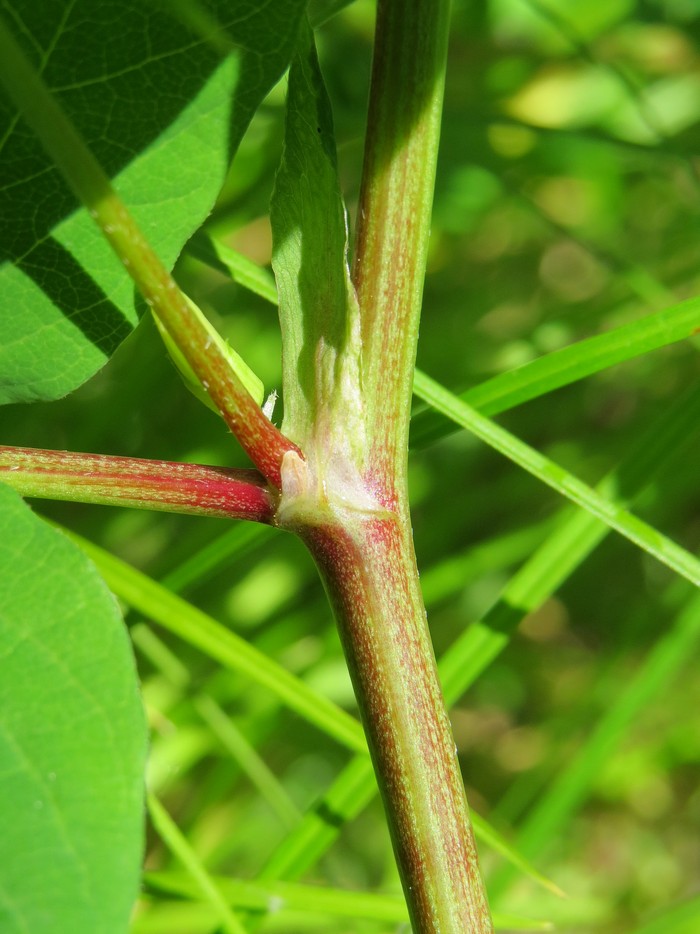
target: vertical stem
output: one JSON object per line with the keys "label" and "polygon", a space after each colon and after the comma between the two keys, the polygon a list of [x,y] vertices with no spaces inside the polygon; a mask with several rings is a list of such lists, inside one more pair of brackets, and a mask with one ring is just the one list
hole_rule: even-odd
{"label": "vertical stem", "polygon": [[399,518],[385,514],[373,517],[345,515],[337,526],[334,522],[301,532],[322,574],[338,623],[387,815],[396,857],[415,934],[486,934],[493,930],[488,906],[480,878],[477,856],[454,741],[441,694],[414,559]]}
{"label": "vertical stem", "polygon": [[366,404],[370,486],[379,493],[381,507],[372,513],[359,495],[354,508],[346,490],[342,501],[322,503],[316,518],[299,529],[319,567],[336,614],[384,803],[409,911],[415,934],[489,934],[493,928],[479,867],[455,745],[440,688],[417,574],[408,507],[406,471],[410,401],[436,169],[449,23],[449,0],[379,0],[366,143],[353,273],[360,309],[362,337],[362,390]]}
{"label": "vertical stem", "polygon": [[377,477],[394,477],[396,499],[403,495],[411,391],[429,233],[440,126],[449,24],[450,0],[379,0],[363,171],[353,269],[353,277],[362,316],[363,386],[367,399],[377,400],[370,427],[371,461]]}

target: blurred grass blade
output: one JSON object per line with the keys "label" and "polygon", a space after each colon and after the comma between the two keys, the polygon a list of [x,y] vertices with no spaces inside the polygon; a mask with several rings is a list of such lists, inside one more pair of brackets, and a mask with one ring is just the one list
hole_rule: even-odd
{"label": "blurred grass blade", "polygon": [[[273,854],[260,875],[260,879],[269,880],[282,878],[297,879],[325,852],[337,835],[339,826],[349,821],[369,802],[376,792],[376,781],[369,759],[356,757],[342,772],[315,807],[305,815],[302,823]],[[562,894],[561,890],[534,867],[486,821],[472,810],[471,815],[473,828],[478,840],[490,847],[539,884],[558,895]]]}
{"label": "blurred grass blade", "polygon": [[439,661],[439,672],[447,703],[452,705],[500,653],[506,646],[521,620],[540,605],[566,580],[608,533],[608,529],[588,513],[566,511],[559,526],[506,585],[498,600],[481,619],[470,624]]}
{"label": "blurred grass blade", "polygon": [[305,815],[302,823],[277,846],[259,875],[260,880],[289,879],[298,879],[323,856],[337,837],[343,825],[353,818],[370,802],[377,792],[376,780],[369,756],[353,758],[323,795]]}
{"label": "blurred grass blade", "polygon": [[275,533],[270,527],[250,522],[240,522],[233,525],[205,546],[183,561],[164,576],[161,581],[161,585],[174,592],[181,592],[194,585],[204,583],[225,565],[229,565],[240,557],[252,554]]}
{"label": "blurred grass blade", "polygon": [[696,934],[700,927],[700,894],[685,901],[680,902],[667,911],[654,917],[635,930],[634,934]]}
{"label": "blurred grass blade", "polygon": [[[157,905],[150,906],[147,914],[138,915],[132,923],[129,934],[212,934],[216,927],[217,917],[210,905],[199,902],[186,902],[180,899],[170,900],[159,898]],[[494,912],[493,916],[496,930],[505,932],[524,931],[550,931],[554,927],[550,923]],[[285,916],[291,924],[297,923],[298,927],[283,927],[267,925],[266,929],[270,931],[310,931],[314,930],[325,931],[328,927],[321,927],[318,923],[319,919],[323,924],[323,919],[315,918],[316,923],[313,928],[309,927],[310,918],[301,910],[294,914],[288,912]],[[404,930],[404,925],[400,925],[398,930]]]}
{"label": "blurred grass blade", "polygon": [[[318,859],[337,836],[338,827],[353,818],[365,804],[369,803],[376,791],[376,783],[370,760],[357,757],[347,766],[314,808],[306,814],[302,823],[273,854],[260,876],[264,881],[280,878],[300,878],[309,866]],[[520,854],[486,821],[472,810],[471,815],[473,828],[478,840],[492,848],[535,881],[560,896],[561,891],[555,884],[540,873]]]}
{"label": "blurred grass blade", "polygon": [[[609,528],[588,513],[567,508],[561,514],[555,530],[511,579],[498,600],[482,619],[470,625],[439,661],[439,672],[447,705],[452,706],[503,649],[523,617],[555,592],[608,534]],[[357,815],[375,797],[376,785],[368,759],[356,757],[342,771],[320,801],[306,814],[301,825],[278,846],[261,874],[263,878],[298,878],[321,858],[337,837],[343,824]],[[700,426],[700,387],[694,385],[641,434],[623,462],[599,484],[599,490],[623,503],[630,502],[651,483],[660,470],[678,458],[697,437]]]}
{"label": "blurred grass blade", "polygon": [[550,931],[554,930],[554,926],[551,922],[542,920],[526,918],[522,916],[511,913],[506,913],[494,911],[492,915],[496,931],[512,932],[515,931]]}
{"label": "blurred grass blade", "polygon": [[309,687],[263,653],[204,613],[119,559],[74,533],[64,530],[91,558],[114,593],[131,607],[230,669],[244,675],[272,692],[285,705],[328,735],[355,752],[366,752],[367,747],[361,725],[355,718]]}
{"label": "blurred grass blade", "polygon": [[236,918],[222,894],[217,884],[211,877],[184,835],[155,795],[149,792],[147,796],[148,810],[154,827],[163,842],[173,855],[185,866],[196,886],[197,892],[205,897],[215,910],[221,929],[229,934],[246,934],[245,928]]}
{"label": "blurred grass blade", "polygon": [[[264,398],[264,387],[262,382],[239,355],[219,333],[197,305],[187,295],[183,295],[187,304],[207,334],[207,346],[216,346],[220,351],[224,360],[241,381],[258,405],[262,405]],[[209,395],[206,384],[202,384],[179,347],[157,314],[152,308],[152,315],[158,331],[169,354],[181,375],[185,384],[195,397],[218,415],[222,414]]]}
{"label": "blurred grass blade", "polygon": [[[476,409],[484,416],[494,416],[516,406],[617,364],[692,336],[700,326],[700,299],[694,298],[610,331],[575,343],[485,381],[459,395],[460,400]],[[455,430],[455,423],[444,415],[429,409],[416,413],[412,418],[410,439],[411,445],[420,447],[433,442]],[[419,384],[424,375],[416,370],[416,378]]]}
{"label": "blurred grass blade", "polygon": [[[234,722],[209,694],[200,693],[193,696],[192,703],[199,716],[204,720],[250,781],[288,829],[298,825],[302,816],[277,778],[237,727]],[[242,556],[250,556],[274,534],[272,528],[242,521],[234,525],[165,575],[160,583],[169,590],[177,592],[206,581],[222,567]],[[130,626],[132,639],[135,645],[168,680],[182,691],[187,690],[191,683],[190,673],[163,641],[144,623],[137,623]]]}
{"label": "blurred grass blade", "polygon": [[599,519],[695,585],[700,587],[700,560],[645,522],[602,496],[573,475],[482,415],[424,374],[416,373],[413,389],[420,397],[550,487]]}
{"label": "blurred grass blade", "polygon": [[[517,835],[518,850],[531,855],[542,852],[551,841],[556,838],[571,817],[587,798],[594,783],[642,709],[658,696],[685,663],[696,656],[697,645],[700,640],[700,594],[696,594],[680,614],[672,628],[662,635],[631,682],[622,692],[614,704],[606,710],[589,738],[565,768],[560,771],[550,787],[540,798]],[[509,867],[492,880],[489,892],[495,897],[502,893],[512,877]]]}
{"label": "blurred grass blade", "polygon": [[277,288],[272,273],[237,251],[227,246],[211,234],[204,230],[199,230],[188,243],[186,250],[189,255],[211,267],[229,274],[236,283],[276,306],[278,302]]}
{"label": "blurred grass blade", "polygon": [[540,522],[500,535],[445,558],[421,572],[421,587],[428,610],[439,602],[464,590],[469,582],[495,571],[503,571],[518,564],[534,551],[542,542],[552,527],[551,521]]}
{"label": "blurred grass blade", "polygon": [[[330,915],[340,917],[380,921],[397,924],[408,920],[405,901],[401,895],[385,895],[345,890],[286,882],[272,882],[265,884],[221,877],[216,878],[217,885],[228,903],[236,907],[263,913],[302,910],[309,913]],[[150,888],[188,898],[197,898],[199,894],[191,879],[180,873],[147,873],[145,881]]]}
{"label": "blurred grass blade", "polygon": [[[299,823],[302,816],[280,783],[253,746],[236,726],[233,720],[214,699],[210,694],[201,691],[191,696],[192,706],[224,748],[286,827],[290,829]],[[191,691],[192,679],[188,670],[164,642],[144,622],[132,626],[130,630],[133,643],[137,648],[170,683],[181,692]]]}
{"label": "blurred grass blade", "polygon": [[[536,869],[516,846],[510,843],[490,824],[471,809],[470,814],[473,828],[479,842],[492,849],[504,858],[512,870],[517,870],[554,894],[560,897],[566,896],[559,886]],[[489,888],[489,895],[491,898],[491,892]]]}
{"label": "blurred grass blade", "polygon": [[210,695],[200,694],[193,699],[194,708],[241,769],[286,828],[290,829],[298,825],[302,819],[302,814],[294,804],[275,775],[260,756],[255,748],[238,728],[233,720]]}
{"label": "blurred grass blade", "polygon": [[[522,618],[539,606],[561,586],[609,532],[608,528],[588,512],[565,509],[554,531],[506,585],[498,600],[480,621],[473,622],[438,662],[444,693],[449,704],[454,703],[503,649]],[[631,503],[653,480],[661,470],[677,459],[696,441],[700,427],[700,386],[693,386],[640,435],[619,467],[606,476],[597,487],[599,492],[621,504]]]}
{"label": "blurred grass blade", "polygon": [[129,934],[211,934],[216,931],[218,916],[208,903],[196,902],[185,902],[178,898],[174,900],[166,900],[162,897],[152,899],[142,896],[142,904],[147,906],[147,911],[135,915],[129,930]]}
{"label": "blurred grass blade", "polygon": [[[408,918],[405,901],[402,896],[360,892],[334,888],[285,882],[273,882],[265,884],[215,876],[214,881],[218,889],[231,905],[254,912],[275,913],[300,911],[334,917],[399,924],[407,922]],[[178,872],[146,873],[145,882],[149,888],[187,898],[197,898],[199,893],[192,879]],[[508,914],[494,917],[496,928],[511,930],[551,930],[549,923]]]}

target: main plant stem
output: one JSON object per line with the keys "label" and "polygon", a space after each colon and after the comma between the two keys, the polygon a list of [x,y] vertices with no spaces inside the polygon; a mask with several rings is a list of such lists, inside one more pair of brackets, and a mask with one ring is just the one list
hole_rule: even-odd
{"label": "main plant stem", "polygon": [[[413,549],[406,480],[408,420],[437,155],[449,17],[449,0],[379,0],[370,103],[353,277],[360,308],[362,339],[361,387],[367,444],[354,484],[333,490],[332,472],[322,481],[313,476],[313,463],[303,464],[292,454],[286,455],[282,469],[282,502],[279,519],[304,539],[317,563],[335,611],[384,804],[411,920],[416,934],[487,934],[494,929],[481,879],[456,750],[438,680]],[[327,450],[318,458],[332,464],[337,451]]]}
{"label": "main plant stem", "polygon": [[322,573],[337,619],[387,816],[414,932],[461,934],[492,931],[489,912],[483,893],[456,750],[439,685],[412,549],[400,519],[395,516],[352,515],[348,510],[338,525],[331,523],[306,531],[303,535]]}
{"label": "main plant stem", "polygon": [[441,119],[449,23],[450,0],[379,0],[363,169],[352,276],[361,310],[363,394],[375,403],[369,425],[370,461],[373,470],[392,488],[393,500],[407,502],[405,482],[412,385],[430,228]]}

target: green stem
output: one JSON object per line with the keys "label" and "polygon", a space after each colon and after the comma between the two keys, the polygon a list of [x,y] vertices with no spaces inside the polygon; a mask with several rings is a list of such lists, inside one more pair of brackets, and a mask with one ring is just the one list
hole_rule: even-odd
{"label": "green stem", "polygon": [[156,313],[227,423],[252,460],[270,482],[279,487],[281,459],[288,450],[299,451],[266,417],[187,303],[186,299],[145,238],[104,172],[66,115],[0,19],[0,83],[59,169],[79,200],[83,202],[147,303]]}
{"label": "green stem", "polygon": [[361,311],[363,356],[362,373],[364,398],[375,401],[369,427],[372,469],[378,477],[394,477],[398,499],[403,495],[412,381],[429,234],[441,115],[449,22],[449,0],[379,0],[368,121],[353,270],[353,277]]}
{"label": "green stem", "polygon": [[[413,550],[406,483],[407,444],[411,394],[437,155],[449,19],[449,0],[379,0],[353,279],[360,307],[362,339],[362,392],[366,407],[367,471],[361,489],[323,487],[314,480],[311,468],[290,454],[285,457],[278,523],[300,534],[317,562],[336,615],[387,816],[412,925],[416,934],[489,934],[493,926],[481,878],[456,751],[439,684]],[[335,455],[333,449],[323,452],[330,463]]]}
{"label": "green stem", "polygon": [[25,496],[107,505],[115,505],[179,513],[249,520],[272,524],[278,497],[257,471],[220,468],[201,465],[90,454],[84,454],[5,446],[0,446],[0,479]]}
{"label": "green stem", "polygon": [[322,574],[338,623],[384,804],[411,920],[416,934],[458,934],[492,932],[490,914],[481,882],[476,851],[455,746],[440,689],[410,540],[405,534],[403,522],[397,516],[357,514],[338,509],[323,522],[300,531]]}

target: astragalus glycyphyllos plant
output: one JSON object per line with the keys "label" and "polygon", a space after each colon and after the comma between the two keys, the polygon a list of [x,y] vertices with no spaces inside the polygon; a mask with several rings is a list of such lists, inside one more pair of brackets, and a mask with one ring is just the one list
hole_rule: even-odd
{"label": "astragalus glycyphyllos plant", "polygon": [[[6,90],[77,196],[196,378],[260,472],[222,472],[199,467],[5,449],[6,476],[27,494],[145,505],[264,521],[299,534],[315,558],[336,614],[386,809],[411,916],[417,930],[491,930],[455,749],[439,687],[413,553],[406,485],[407,437],[411,387],[436,158],[448,27],[448,4],[414,3],[409,21],[404,5],[387,3],[380,8],[353,283],[347,264],[346,218],[338,186],[330,108],[322,86],[310,27],[303,21],[301,4],[289,4],[281,19],[291,59],[284,154],[273,197],[274,265],[278,282],[284,350],[284,430],[275,427],[240,379],[240,364],[232,362],[177,287],[108,178],[5,26],[2,41]],[[186,24],[212,39],[204,49],[229,46],[224,29],[194,4],[181,11]],[[231,54],[219,68],[237,72],[237,98],[250,93],[240,55]],[[262,55],[276,39],[274,24],[260,22],[256,38]],[[258,78],[258,98],[278,75],[281,59],[264,84]]]}
{"label": "astragalus glycyphyllos plant", "polygon": [[[323,897],[293,883],[379,786],[407,905],[379,897],[362,907],[334,889],[326,892],[326,909],[395,924],[408,916],[416,932],[492,931],[455,748],[436,669],[416,566],[406,485],[411,391],[587,511],[561,523],[542,544],[541,531],[516,544],[522,557],[540,544],[482,623],[472,626],[441,661],[442,688],[451,704],[503,646],[518,617],[541,603],[611,527],[696,584],[700,579],[696,558],[623,508],[658,468],[660,430],[643,440],[629,467],[593,489],[495,424],[488,416],[594,371],[686,336],[699,321],[695,300],[497,378],[461,400],[413,368],[429,236],[447,46],[449,3],[379,1],[361,186],[351,249],[338,175],[333,123],[303,2],[249,8],[225,2],[151,5],[83,2],[53,5],[13,2],[4,12],[0,49],[8,119],[3,151],[8,227],[3,281],[10,309],[0,320],[2,391],[5,402],[57,399],[92,376],[148,308],[183,376],[236,436],[253,467],[233,468],[7,446],[0,449],[1,478],[23,495],[254,521],[294,533],[313,555],[333,608],[364,727],[317,691],[205,614],[84,540],[76,545],[29,513],[11,490],[3,493],[4,636],[7,640],[5,801],[11,802],[14,859],[5,868],[6,901],[0,905],[10,930],[125,930],[136,891],[141,861],[145,734],[133,661],[108,587],[126,604],[245,677],[357,755],[304,820],[210,694],[196,695],[195,709],[293,828],[251,884],[212,877],[151,789],[147,799],[153,826],[190,875],[155,873],[146,877],[150,891],[185,899],[164,924],[242,931],[281,906],[304,907]],[[271,205],[273,288],[265,272],[202,236],[192,248],[257,294],[279,304],[283,359],[281,428],[256,378],[176,283],[167,269],[209,211],[250,118],[289,65],[283,152]],[[148,628],[132,626],[135,645],[183,690],[190,675]],[[672,451],[698,401],[693,395],[664,427],[663,454]],[[479,820],[479,834],[527,872],[535,871]],[[436,430],[426,417],[416,419],[415,432]],[[60,857],[43,859],[28,839]],[[691,639],[696,614],[683,627]],[[501,926],[526,926],[520,917]]]}

